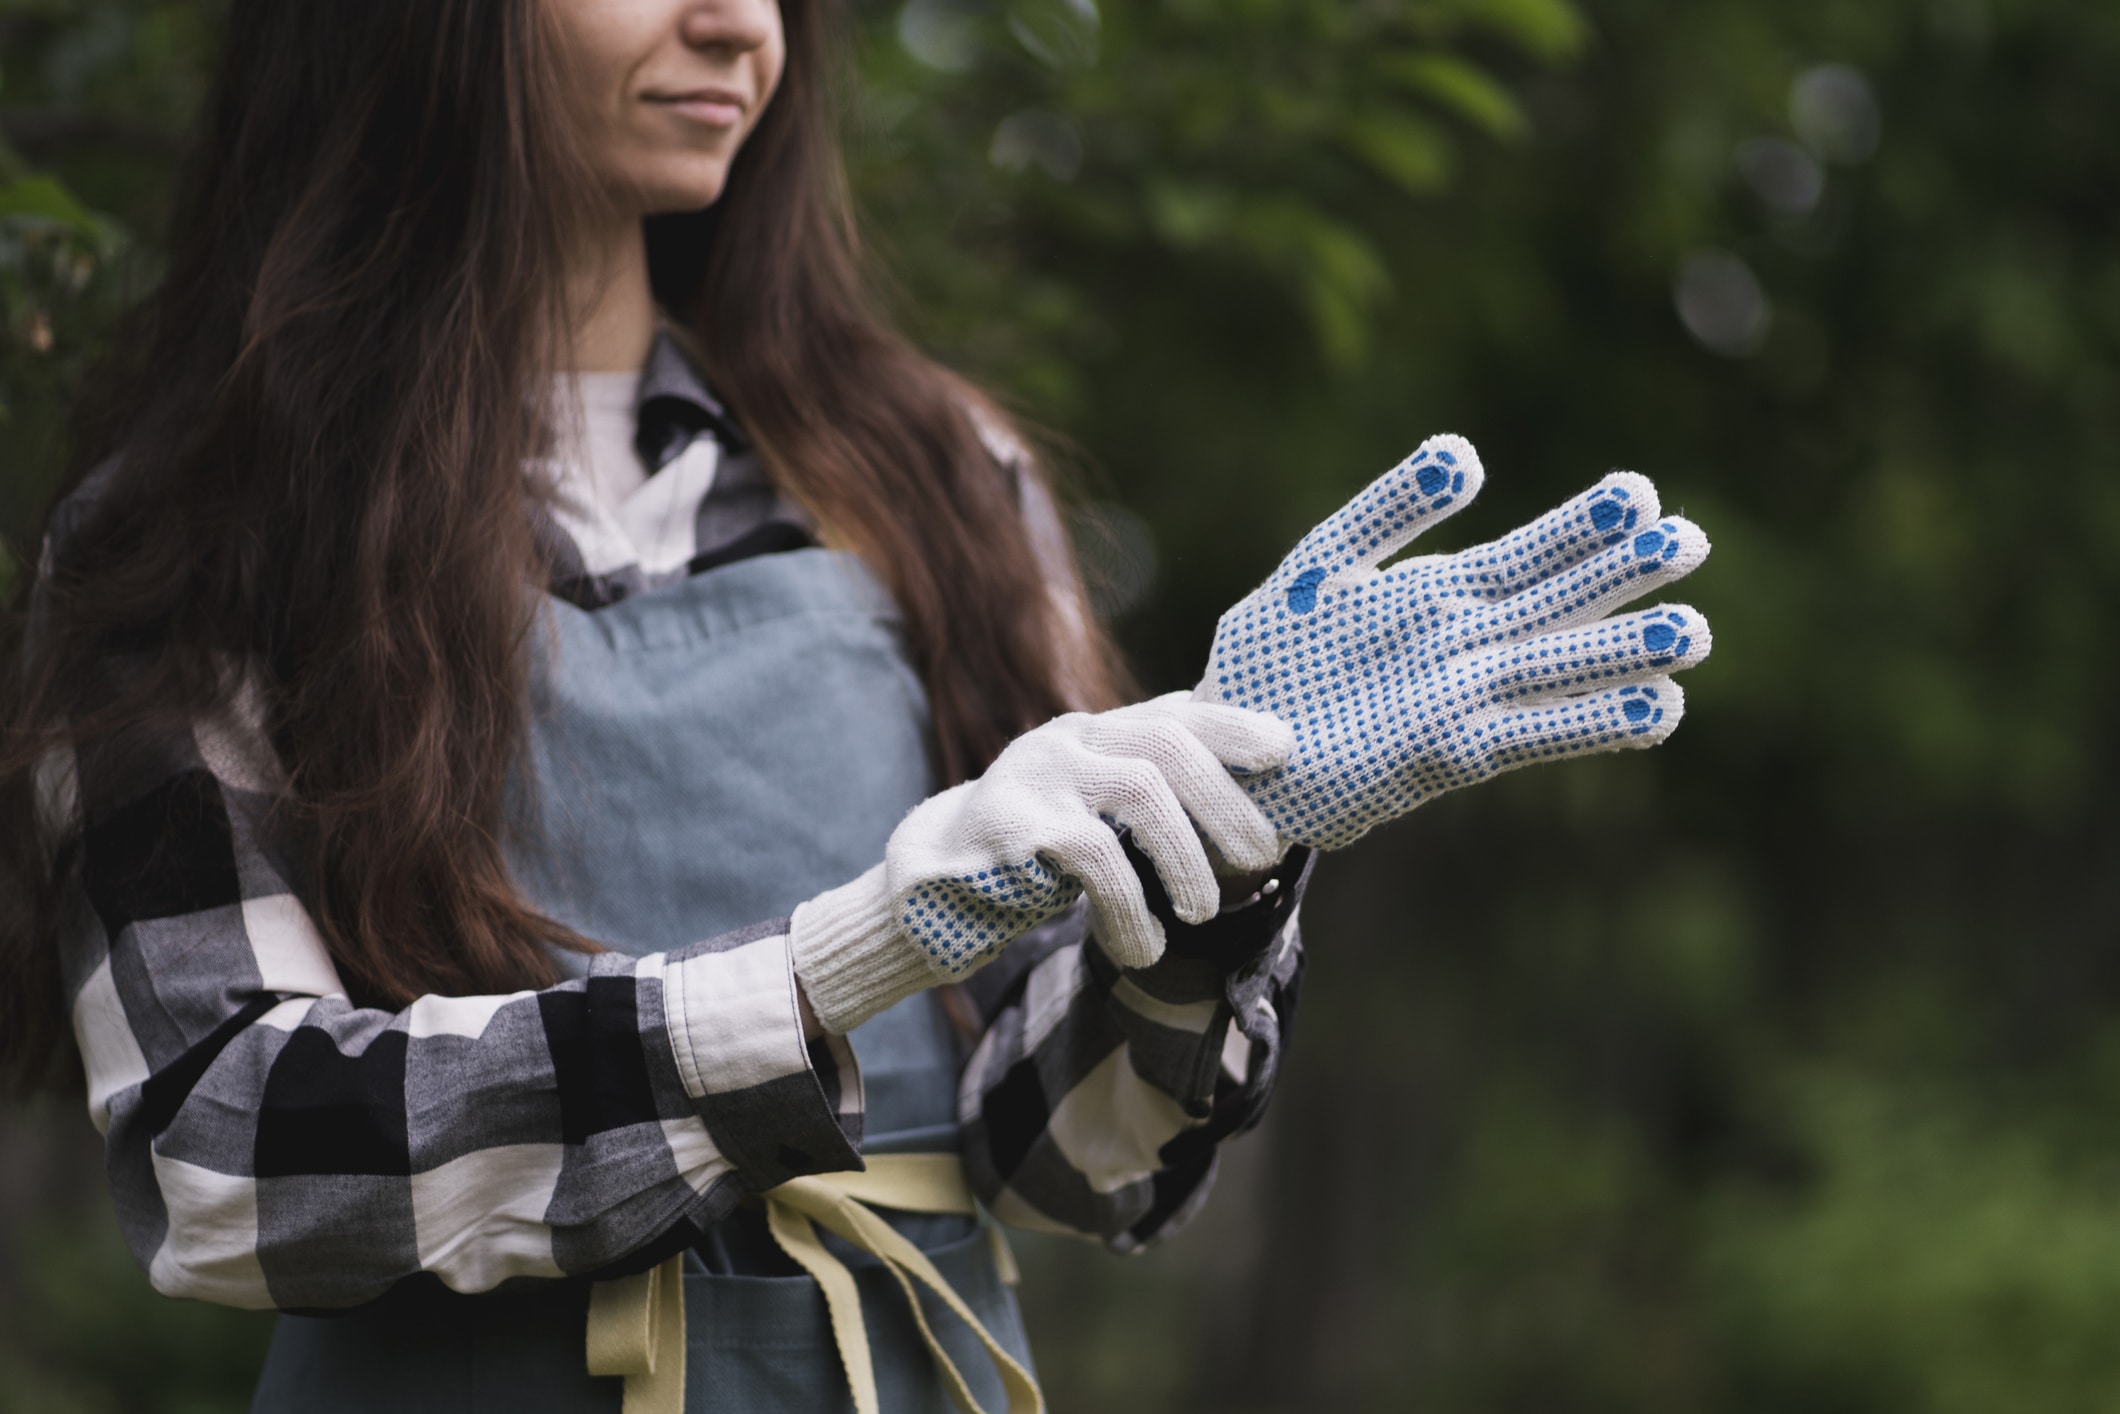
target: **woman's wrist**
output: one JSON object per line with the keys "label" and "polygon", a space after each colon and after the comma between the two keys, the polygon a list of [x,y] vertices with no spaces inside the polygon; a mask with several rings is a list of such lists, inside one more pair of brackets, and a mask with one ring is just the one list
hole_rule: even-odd
{"label": "woman's wrist", "polygon": [[857,879],[798,905],[790,924],[790,944],[798,990],[822,1032],[843,1034],[906,996],[944,980],[931,968],[927,953],[906,934],[881,863]]}

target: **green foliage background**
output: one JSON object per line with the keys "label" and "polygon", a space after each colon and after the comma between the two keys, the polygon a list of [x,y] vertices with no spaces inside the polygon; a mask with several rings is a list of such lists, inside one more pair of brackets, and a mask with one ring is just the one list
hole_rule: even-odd
{"label": "green foliage background", "polygon": [[[2111,805],[2120,642],[2120,8],[2065,0],[1251,0],[920,0],[865,8],[854,177],[920,337],[1066,437],[1088,471],[1083,542],[1148,687],[1188,681],[1216,616],[1304,529],[1432,430],[1470,435],[1491,474],[1456,543],[1504,530],[1619,464],[1643,470],[1718,543],[1686,594],[1716,622],[1717,656],[1688,680],[1693,719],[1663,751],[1521,774],[1432,806],[1323,867],[1305,916],[1314,965],[1285,1088],[1198,1227],[1140,1260],[1026,1242],[1027,1307],[1054,1405],[1063,1410],[2093,1411],[2120,1401],[2120,834]],[[211,0],[0,0],[0,530],[21,554],[55,463],[59,408],[114,310],[154,279],[154,232],[217,20]],[[42,1108],[0,1117],[0,1408],[241,1409],[264,1326],[255,1318],[154,1299],[115,1243],[84,1123]],[[1741,258],[1773,311],[1760,336],[1721,355],[1687,333],[1673,291],[1704,250]],[[1875,149],[1792,115],[1792,91],[1821,64],[1859,72],[1882,115]],[[1757,139],[1808,140],[1816,201],[1762,200]]]}

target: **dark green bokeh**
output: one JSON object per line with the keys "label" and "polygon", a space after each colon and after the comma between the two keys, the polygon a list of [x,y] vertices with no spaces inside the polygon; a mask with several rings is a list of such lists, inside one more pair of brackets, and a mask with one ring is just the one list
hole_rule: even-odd
{"label": "dark green bokeh", "polygon": [[[1692,720],[1662,751],[1524,773],[1433,805],[1323,866],[1305,918],[1314,960],[1285,1088],[1197,1228],[1139,1260],[1025,1241],[1031,1327],[1058,1410],[2094,1410],[2120,1399],[2120,960],[2120,835],[2113,813],[2120,525],[2120,9],[2073,0],[1378,0],[1180,0],[1091,10],[1083,0],[924,0],[866,11],[854,176],[919,335],[1064,436],[1087,471],[1084,539],[1146,687],[1181,686],[1195,674],[1214,619],[1299,533],[1432,430],[1471,436],[1490,470],[1484,499],[1442,534],[1454,546],[1505,530],[1619,464],[1645,471],[1718,545],[1682,593],[1715,621],[1716,657],[1687,680]],[[19,554],[54,465],[56,408],[112,309],[148,280],[174,134],[195,102],[216,6],[139,0],[0,0],[0,518]],[[262,1319],[159,1302],[115,1246],[85,1123],[49,1109],[8,1116],[0,1140],[0,1408],[240,1409]],[[1824,99],[1869,92],[1876,133]],[[1728,282],[1732,256],[1755,276],[1770,315]]]}

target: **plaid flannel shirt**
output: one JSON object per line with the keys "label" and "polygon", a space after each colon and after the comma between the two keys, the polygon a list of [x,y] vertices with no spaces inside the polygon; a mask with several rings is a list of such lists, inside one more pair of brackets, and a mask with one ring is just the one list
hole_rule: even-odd
{"label": "plaid flannel shirt", "polygon": [[[805,1043],[783,918],[653,956],[595,955],[584,976],[544,990],[475,997],[425,996],[398,1010],[356,1004],[341,983],[307,904],[300,869],[269,821],[285,783],[251,690],[236,690],[218,715],[177,733],[132,732],[51,760],[44,781],[46,812],[64,839],[73,915],[63,943],[66,990],[123,1232],[160,1292],[238,1306],[310,1310],[358,1305],[423,1272],[455,1291],[482,1292],[512,1280],[636,1271],[699,1241],[742,1197],[803,1174],[861,1167],[863,1100],[859,1065],[844,1037]],[[1308,862],[1292,856],[1279,892],[1194,929],[1166,916],[1171,954],[1154,968],[1122,973],[1089,938],[1080,907],[1019,940],[964,987],[982,1030],[961,1074],[966,1163],[979,1197],[1002,1221],[1136,1248],[1182,1224],[1205,1198],[1220,1141],[1258,1121],[1276,1076],[1303,964],[1294,914]],[[702,507],[770,553],[773,498],[739,476],[727,483],[763,514]],[[578,602],[640,590],[623,576],[603,585],[579,575],[553,588]],[[657,444],[664,463],[684,448],[682,436]],[[55,518],[53,545],[80,515]],[[699,435],[731,435],[717,417]]]}

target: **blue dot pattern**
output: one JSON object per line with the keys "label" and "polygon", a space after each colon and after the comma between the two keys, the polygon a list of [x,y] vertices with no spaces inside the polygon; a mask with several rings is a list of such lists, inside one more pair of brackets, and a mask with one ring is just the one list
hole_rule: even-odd
{"label": "blue dot pattern", "polygon": [[1424,530],[1471,500],[1483,480],[1477,454],[1461,437],[1434,437],[1303,540],[1266,583],[1222,616],[1199,697],[1275,714],[1295,728],[1296,749],[1287,767],[1244,780],[1247,789],[1287,842],[1337,849],[1434,796],[1527,763],[1659,742],[1678,725],[1683,697],[1668,675],[1705,659],[1711,639],[1704,619],[1690,607],[1672,606],[1606,619],[1599,616],[1689,572],[1708,554],[1707,539],[1689,521],[1660,515],[1654,486],[1637,474],[1616,472],[1560,509],[1502,539],[1455,555],[1417,556],[1377,569]]}
{"label": "blue dot pattern", "polygon": [[1081,884],[1033,857],[1016,866],[997,866],[960,877],[936,880],[914,888],[904,899],[899,918],[907,933],[927,952],[932,966],[943,975],[954,977],[973,970],[988,954],[1071,905],[1082,892]]}

